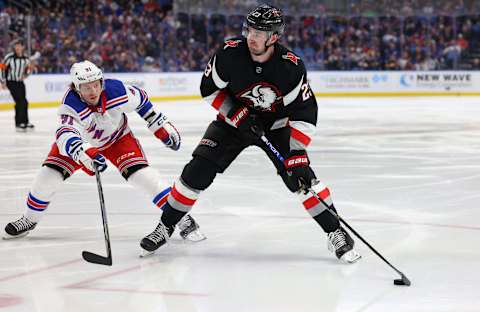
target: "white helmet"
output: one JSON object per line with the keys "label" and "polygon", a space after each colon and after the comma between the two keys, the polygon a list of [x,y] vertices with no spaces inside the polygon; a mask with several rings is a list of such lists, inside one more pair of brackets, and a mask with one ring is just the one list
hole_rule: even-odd
{"label": "white helmet", "polygon": [[92,82],[100,79],[103,87],[103,73],[96,65],[86,59],[85,61],[76,63],[73,64],[70,70],[71,79],[74,85],[76,90],[79,90],[80,84],[85,83]]}

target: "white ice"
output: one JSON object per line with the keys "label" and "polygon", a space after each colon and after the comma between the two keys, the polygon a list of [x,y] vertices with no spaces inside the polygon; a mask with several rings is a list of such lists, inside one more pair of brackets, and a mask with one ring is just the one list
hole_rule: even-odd
{"label": "white ice", "polygon": [[[364,259],[353,265],[341,264],[326,249],[326,236],[304,210],[295,195],[288,192],[262,151],[257,148],[248,148],[202,196],[192,211],[209,239],[197,244],[185,244],[178,238],[173,239],[169,247],[149,258],[139,259],[139,240],[156,226],[160,213],[146,197],[126,184],[113,166],[102,175],[113,250],[113,267],[106,267],[87,263],[81,259],[82,249],[105,254],[100,212],[95,180],[82,173],[75,174],[55,196],[44,219],[28,237],[20,240],[0,241],[0,311],[192,311],[205,312],[270,311],[274,312],[341,311],[480,311],[480,210],[478,206],[480,178],[480,99],[472,97],[432,98],[320,98],[318,130],[310,149],[310,157],[318,177],[330,186],[336,206],[343,217],[394,265],[412,280],[412,287],[393,286],[393,280],[399,276],[356,238],[356,244]],[[30,119],[37,126],[34,133],[15,133],[13,126],[13,111],[0,112],[0,223],[2,227],[22,214],[30,184],[54,139],[55,113],[53,109],[30,109]],[[178,177],[209,122],[215,117],[214,109],[199,101],[157,103],[159,107],[176,123],[183,136],[181,151],[175,152],[167,149],[151,135],[140,118],[132,115],[130,121],[153,166],[170,182]]]}

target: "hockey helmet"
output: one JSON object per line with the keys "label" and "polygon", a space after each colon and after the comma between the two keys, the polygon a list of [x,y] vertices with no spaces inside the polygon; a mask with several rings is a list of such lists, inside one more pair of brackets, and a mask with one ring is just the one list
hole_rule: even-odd
{"label": "hockey helmet", "polygon": [[258,30],[270,32],[271,34],[275,34],[282,35],[284,31],[285,25],[283,14],[281,10],[275,7],[268,4],[262,4],[247,14],[245,21],[243,25],[243,34],[246,38],[248,26]]}
{"label": "hockey helmet", "polygon": [[103,88],[103,74],[102,70],[98,68],[95,64],[87,60],[81,62],[75,63],[72,66],[70,70],[70,74],[72,82],[74,85],[76,90],[78,91],[80,87],[80,84],[85,83],[92,82],[97,80],[101,80],[102,86]]}

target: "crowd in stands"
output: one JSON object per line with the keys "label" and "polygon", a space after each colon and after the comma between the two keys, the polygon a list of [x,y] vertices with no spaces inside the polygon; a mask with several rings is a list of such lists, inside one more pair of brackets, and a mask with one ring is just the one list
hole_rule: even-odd
{"label": "crowd in stands", "polygon": [[[214,51],[220,46],[224,39],[241,35],[244,13],[256,5],[257,1],[211,0],[201,0],[195,5],[187,6],[192,1],[172,0],[95,0],[49,1],[38,1],[31,19],[31,52],[39,51],[42,55],[37,68],[38,73],[67,73],[72,63],[87,58],[110,72],[163,71],[201,71]],[[397,1],[377,0],[350,0],[350,5],[340,12],[338,8],[328,8],[318,0],[294,1],[284,8],[287,21],[286,35],[281,40],[303,59],[309,69],[320,70],[384,70],[479,69],[480,11],[480,1],[454,0]],[[11,5],[5,0],[0,1],[0,56],[4,56],[13,37],[25,37],[28,21],[24,9]],[[215,10],[200,9],[199,2],[209,6],[209,1],[213,3]]]}

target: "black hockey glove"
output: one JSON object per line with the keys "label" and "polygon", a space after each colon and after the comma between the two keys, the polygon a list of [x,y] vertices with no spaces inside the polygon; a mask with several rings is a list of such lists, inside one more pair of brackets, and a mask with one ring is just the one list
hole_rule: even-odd
{"label": "black hockey glove", "polygon": [[252,113],[247,107],[242,106],[238,107],[235,107],[230,110],[227,115],[226,122],[233,126],[237,128],[243,133],[247,135],[253,135],[260,138],[264,133],[264,126],[260,119],[260,117],[254,113]]}
{"label": "black hockey glove", "polygon": [[307,154],[306,150],[292,150],[287,158],[285,159],[284,163],[286,170],[287,175],[286,184],[290,191],[294,192],[301,191],[305,191],[312,186],[312,180],[317,179],[313,171],[309,165],[310,163]]}

